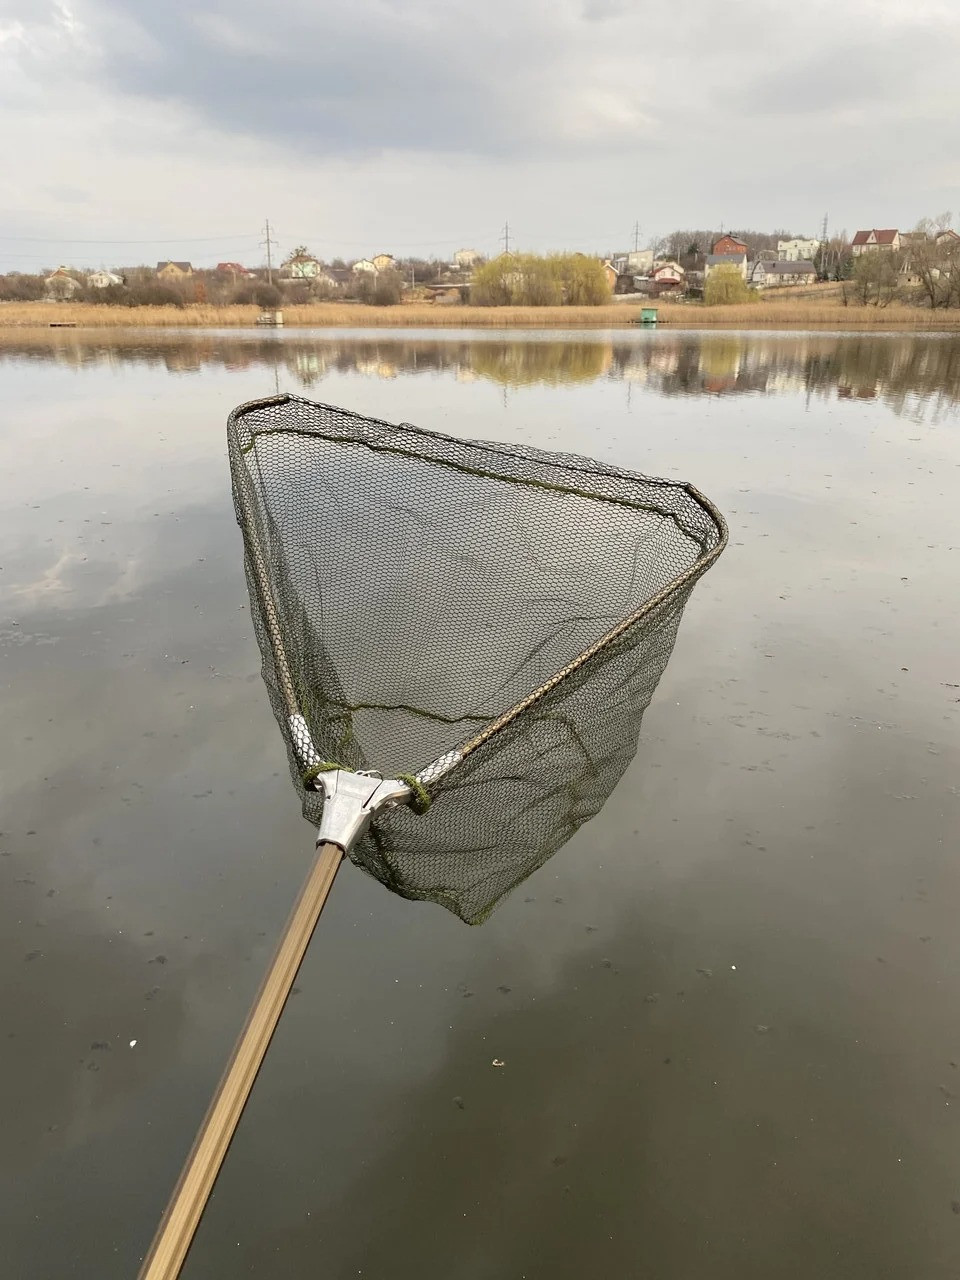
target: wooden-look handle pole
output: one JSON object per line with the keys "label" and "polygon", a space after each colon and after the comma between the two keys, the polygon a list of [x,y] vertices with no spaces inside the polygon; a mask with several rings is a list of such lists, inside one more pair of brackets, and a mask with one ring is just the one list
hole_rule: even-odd
{"label": "wooden-look handle pole", "polygon": [[326,843],[318,847],[316,860],[298,897],[270,965],[191,1150],[139,1274],[139,1280],[177,1280],[207,1202],[341,862],[344,854],[337,845]]}

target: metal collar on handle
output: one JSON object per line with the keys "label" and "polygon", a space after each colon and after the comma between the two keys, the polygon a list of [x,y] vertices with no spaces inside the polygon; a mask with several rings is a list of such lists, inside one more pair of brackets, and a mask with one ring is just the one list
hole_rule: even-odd
{"label": "metal collar on handle", "polygon": [[381,809],[406,802],[410,799],[411,789],[407,784],[395,779],[383,779],[377,775],[334,769],[319,774],[315,784],[323,793],[324,803],[316,844],[330,843],[338,846],[347,855],[367,829],[372,818]]}

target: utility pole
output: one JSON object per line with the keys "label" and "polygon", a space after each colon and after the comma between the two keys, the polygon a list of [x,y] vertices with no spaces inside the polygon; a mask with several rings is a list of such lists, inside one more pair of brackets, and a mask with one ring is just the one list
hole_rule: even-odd
{"label": "utility pole", "polygon": [[827,246],[828,224],[828,214],[825,213],[823,219],[821,230],[820,265],[822,276],[826,278],[828,269],[827,264]]}
{"label": "utility pole", "polygon": [[264,228],[265,236],[265,240],[260,243],[266,247],[267,272],[268,284],[273,284],[272,248],[277,242],[271,238],[270,226],[269,219],[266,219]]}
{"label": "utility pole", "polygon": [[635,220],[633,233],[634,237],[634,251],[639,252],[640,228],[639,220]]}
{"label": "utility pole", "polygon": [[509,222],[505,221],[503,234],[500,238],[504,245],[504,254],[510,254],[510,235]]}

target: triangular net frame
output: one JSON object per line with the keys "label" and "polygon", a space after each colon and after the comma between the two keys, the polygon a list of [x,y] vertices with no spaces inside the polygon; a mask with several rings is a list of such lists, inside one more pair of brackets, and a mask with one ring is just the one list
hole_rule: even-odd
{"label": "triangular net frame", "polygon": [[581,457],[453,437],[376,420],[285,394],[241,405],[228,419],[229,456],[253,613],[270,699],[285,739],[305,818],[318,826],[324,801],[306,761],[408,779],[426,813],[403,806],[382,811],[348,855],[395,893],[443,904],[470,924],[482,921],[501,898],[548,858],[603,804],[635,753],[642,717],[670,655],[689,591],[726,545],[726,527],[717,509],[692,486],[635,474]]}

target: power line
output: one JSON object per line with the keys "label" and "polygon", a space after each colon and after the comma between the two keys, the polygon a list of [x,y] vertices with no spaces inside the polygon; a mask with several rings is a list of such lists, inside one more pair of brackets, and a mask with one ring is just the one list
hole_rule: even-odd
{"label": "power line", "polygon": [[98,245],[135,244],[177,244],[209,242],[237,241],[241,240],[249,242],[254,239],[250,234],[195,237],[154,237],[147,239],[81,239],[59,236],[38,237],[28,236],[10,236],[0,233],[0,242],[51,244],[89,244]]}
{"label": "power line", "polygon": [[265,219],[265,240],[260,243],[266,246],[267,271],[267,277],[269,285],[273,283],[273,275],[271,246],[278,243],[271,238],[269,218]]}

